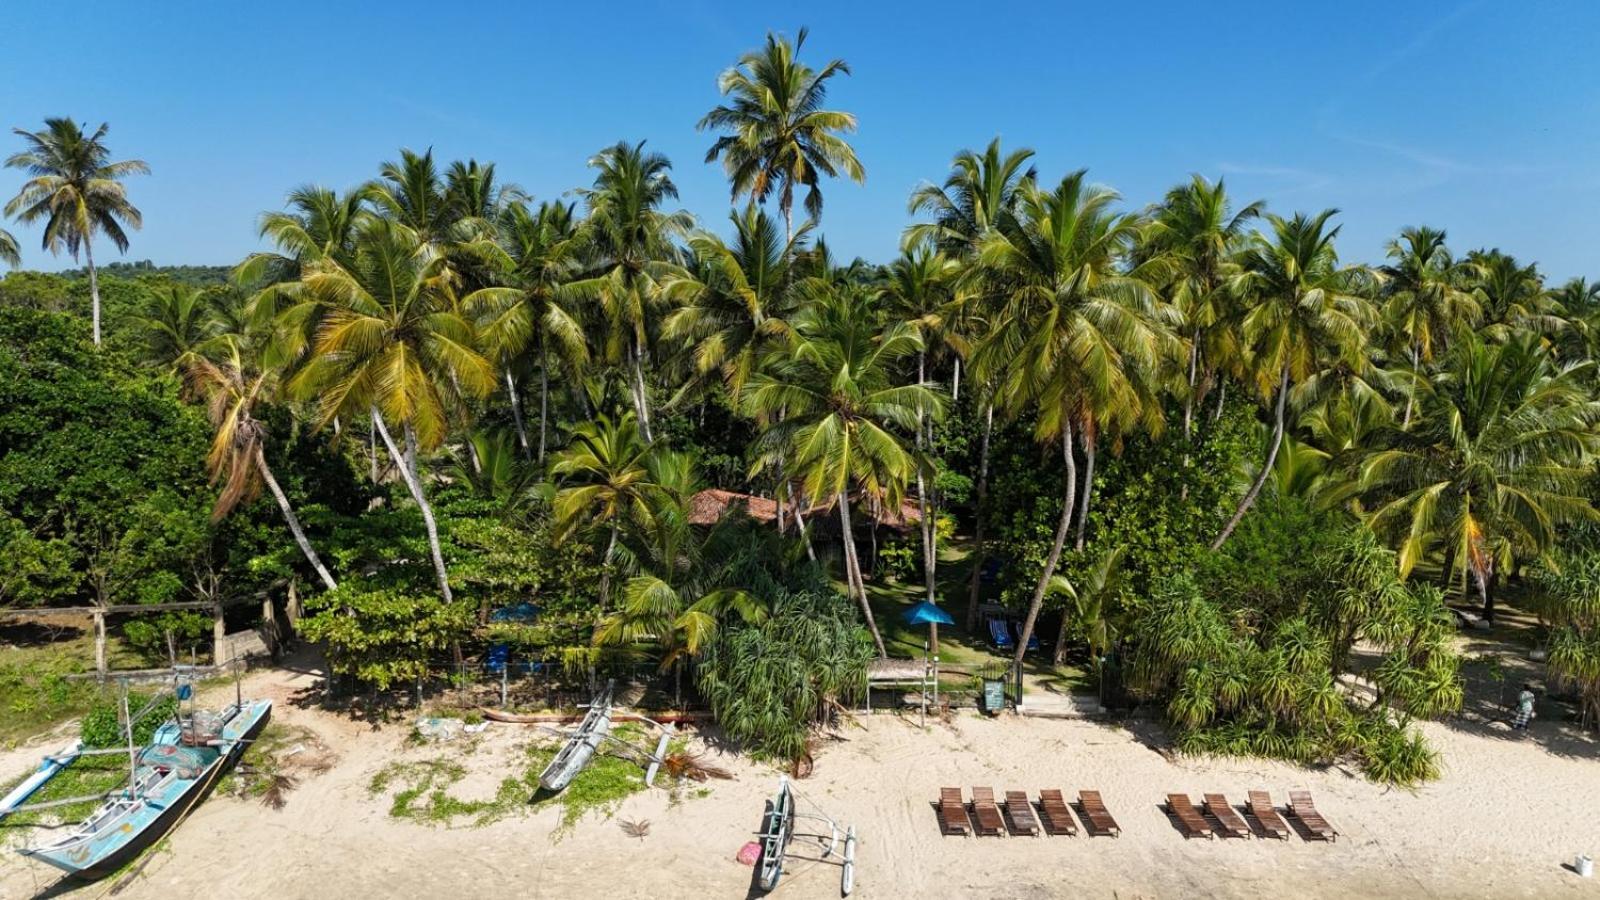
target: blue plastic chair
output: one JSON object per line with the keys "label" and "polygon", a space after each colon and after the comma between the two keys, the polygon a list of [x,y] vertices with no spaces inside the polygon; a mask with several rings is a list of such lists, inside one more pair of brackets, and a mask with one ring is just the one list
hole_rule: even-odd
{"label": "blue plastic chair", "polygon": [[1014,649],[1015,641],[1006,625],[1002,620],[992,618],[988,620],[988,625],[991,642],[997,650],[1007,651]]}
{"label": "blue plastic chair", "polygon": [[[1041,647],[1037,631],[1029,636],[1027,647],[1028,652],[1038,651]],[[1020,623],[1012,622],[1010,625],[1013,633],[1019,636],[1022,630]]]}

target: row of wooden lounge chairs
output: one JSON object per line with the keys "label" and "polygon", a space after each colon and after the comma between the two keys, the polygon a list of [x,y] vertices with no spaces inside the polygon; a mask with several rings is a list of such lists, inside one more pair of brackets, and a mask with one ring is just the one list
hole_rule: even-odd
{"label": "row of wooden lounge chairs", "polygon": [[[1078,825],[1060,790],[1041,790],[1037,807],[1039,815],[1035,816],[1035,806],[1023,791],[1007,791],[1004,796],[1004,815],[991,787],[974,787],[970,804],[964,802],[960,788],[942,788],[937,806],[943,834],[966,836],[974,831],[981,836],[1001,836],[1009,830],[1012,835],[1038,835],[1042,831],[1052,835],[1077,835]],[[1080,791],[1079,796],[1079,812],[1090,835],[1120,836],[1120,828],[1103,803],[1097,791]]]}
{"label": "row of wooden lounge chairs", "polygon": [[[1185,836],[1212,838],[1220,834],[1224,837],[1249,838],[1256,833],[1222,793],[1203,794],[1203,815],[1186,794],[1167,794],[1166,807]],[[1307,840],[1335,841],[1338,833],[1315,808],[1308,791],[1290,791],[1290,803],[1284,810],[1301,825],[1300,832]],[[1248,804],[1243,808],[1257,822],[1261,836],[1288,840],[1291,829],[1265,791],[1248,791]]]}
{"label": "row of wooden lounge chairs", "polygon": [[[970,803],[964,802],[960,788],[941,788],[937,809],[943,834],[965,836],[975,832],[980,836],[1037,835],[1042,831],[1052,835],[1077,835],[1078,825],[1060,790],[1040,790],[1037,810],[1024,791],[1006,791],[1002,807],[991,787],[973,787]],[[1245,810],[1260,828],[1258,833],[1221,793],[1204,794],[1202,807],[1197,808],[1186,794],[1167,794],[1166,808],[1186,837],[1222,837],[1249,838],[1255,834],[1288,840],[1291,830],[1266,791],[1249,791]],[[1300,834],[1311,840],[1335,841],[1338,833],[1314,807],[1309,791],[1291,791],[1286,812],[1301,825]],[[1079,791],[1078,813],[1090,835],[1118,837],[1122,831],[1097,791]]]}

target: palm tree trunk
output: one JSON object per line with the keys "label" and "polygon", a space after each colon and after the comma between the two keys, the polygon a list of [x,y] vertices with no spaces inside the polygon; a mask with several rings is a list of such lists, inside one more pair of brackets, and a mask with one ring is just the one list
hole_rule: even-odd
{"label": "palm tree trunk", "polygon": [[1496,610],[1494,598],[1491,591],[1491,583],[1494,577],[1492,568],[1489,572],[1476,572],[1482,606],[1481,611],[1483,619],[1489,624],[1493,625]]}
{"label": "palm tree trunk", "polygon": [[958,402],[961,382],[962,368],[960,356],[956,356],[954,363],[954,370],[952,384],[952,403]]}
{"label": "palm tree trunk", "polygon": [[[935,535],[929,509],[928,493],[924,472],[919,460],[917,468],[916,484],[919,508],[923,563],[926,600],[931,603],[935,601],[936,556]],[[924,452],[925,444],[926,413],[919,402],[917,413],[917,427],[916,446],[919,456]],[[926,350],[918,350],[918,385],[924,387],[926,380]]]}
{"label": "palm tree trunk", "polygon": [[993,420],[993,404],[992,399],[985,404],[985,425],[981,441],[979,478],[977,487],[975,513],[974,557],[969,578],[969,600],[966,625],[970,631],[978,626],[978,617],[981,571],[986,560],[984,537],[985,509],[988,485],[989,451]]}
{"label": "palm tree trunk", "polygon": [[86,266],[91,290],[92,326],[93,343],[98,348],[101,344],[101,302],[98,287],[97,271],[94,262],[92,252],[92,239],[86,236],[83,245],[85,254]]}
{"label": "palm tree trunk", "polygon": [[1052,652],[1052,664],[1059,666],[1064,662],[1070,618],[1067,609],[1063,608],[1061,612],[1061,619],[1056,640]]}
{"label": "palm tree trunk", "polygon": [[1227,380],[1224,378],[1219,377],[1218,392],[1217,402],[1213,416],[1213,421],[1220,420],[1223,412],[1226,395]]}
{"label": "palm tree trunk", "polygon": [[853,573],[855,590],[868,627],[880,658],[887,658],[887,652],[881,635],[879,631],[867,596],[856,550],[851,522],[847,492],[841,491],[837,496],[839,506],[843,545],[847,560],[847,572]]}
{"label": "palm tree trunk", "polygon": [[1195,401],[1195,390],[1197,382],[1198,348],[1196,343],[1191,342],[1187,374],[1187,380],[1188,392],[1185,399],[1184,414],[1184,435],[1186,440],[1192,437],[1193,410]]}
{"label": "palm tree trunk", "polygon": [[541,349],[541,361],[540,370],[541,386],[538,461],[542,463],[546,456],[548,408],[549,392],[547,358]]}
{"label": "palm tree trunk", "polygon": [[1080,432],[1080,442],[1085,454],[1085,469],[1083,479],[1083,489],[1081,493],[1077,515],[1075,549],[1081,552],[1085,547],[1086,521],[1092,494],[1096,453],[1097,437],[1093,436],[1091,428],[1085,427]]}
{"label": "palm tree trunk", "polygon": [[631,355],[632,383],[630,387],[640,426],[641,435],[648,444],[653,441],[650,425],[650,413],[647,400],[642,366],[643,349],[635,340]]}
{"label": "palm tree trunk", "polygon": [[619,527],[614,520],[611,527],[609,542],[602,561],[602,571],[600,581],[600,614],[604,615],[609,607],[609,599],[612,571],[612,563],[618,541]]}
{"label": "palm tree trunk", "polygon": [[519,393],[512,373],[508,365],[505,374],[505,380],[511,409],[519,443],[525,457],[531,458],[531,451],[529,438],[523,417]]}
{"label": "palm tree trunk", "polygon": [[801,537],[809,560],[815,563],[816,557],[814,548],[809,536],[799,500],[795,500],[791,505],[797,530]]}
{"label": "palm tree trunk", "polygon": [[1035,624],[1051,579],[1054,575],[1069,533],[1075,501],[1077,481],[1076,463],[1072,449],[1072,427],[1070,417],[1064,417],[1062,440],[1063,453],[1066,472],[1063,506],[1051,549],[1037,583],[1018,641],[1014,661],[1018,666],[1022,664],[1028,643],[1033,636]]}
{"label": "palm tree trunk", "polygon": [[1415,396],[1415,382],[1419,367],[1419,351],[1414,341],[1410,349],[1412,382],[1408,387],[1407,401],[1404,412],[1402,428],[1408,431],[1411,420]]}
{"label": "palm tree trunk", "polygon": [[1275,411],[1274,426],[1265,463],[1228,522],[1211,546],[1212,551],[1219,550],[1253,504],[1266,481],[1271,475],[1284,433],[1286,400],[1289,387],[1289,373],[1287,363],[1282,369],[1279,381]]}
{"label": "palm tree trunk", "polygon": [[264,448],[258,444],[255,454],[256,466],[263,480],[279,505],[282,514],[296,542],[328,590],[337,589],[337,583],[320,559],[305,533],[289,501],[269,467],[264,456]]}
{"label": "palm tree trunk", "polygon": [[415,435],[409,423],[404,425],[409,457],[400,452],[388,430],[378,410],[374,407],[371,412],[373,422],[392,457],[403,462],[399,467],[403,478],[414,500],[418,505],[423,517],[433,563],[442,596],[446,603],[453,603],[453,594],[451,590],[432,508],[427,500],[415,468]]}

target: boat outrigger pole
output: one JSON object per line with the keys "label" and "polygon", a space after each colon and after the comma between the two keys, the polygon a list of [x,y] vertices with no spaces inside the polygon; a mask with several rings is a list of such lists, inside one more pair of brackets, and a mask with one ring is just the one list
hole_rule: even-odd
{"label": "boat outrigger pole", "polygon": [[566,738],[566,743],[539,777],[542,789],[553,792],[560,792],[588,765],[602,745],[607,742],[619,745],[644,760],[647,767],[645,783],[651,787],[661,765],[665,762],[667,748],[675,731],[671,725],[660,723],[643,716],[634,716],[639,720],[660,729],[662,733],[653,753],[610,734],[614,681],[608,681],[605,688],[593,698],[583,721],[571,733],[545,729]]}

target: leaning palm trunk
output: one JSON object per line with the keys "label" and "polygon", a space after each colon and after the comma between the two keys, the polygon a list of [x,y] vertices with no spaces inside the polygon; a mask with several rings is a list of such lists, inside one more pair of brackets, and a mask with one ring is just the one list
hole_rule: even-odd
{"label": "leaning palm trunk", "polygon": [[263,448],[259,444],[255,450],[255,462],[260,475],[277,502],[289,528],[295,540],[305,557],[309,561],[327,589],[332,590],[337,589],[337,583],[325,566],[309,541],[288,499],[270,469],[265,459]]}
{"label": "leaning palm trunk", "polygon": [[1072,429],[1070,417],[1066,417],[1063,424],[1062,444],[1066,475],[1062,511],[1054,537],[1052,547],[1038,581],[1018,640],[1014,662],[1020,666],[1023,661],[1027,646],[1033,635],[1036,621],[1051,580],[1054,575],[1066,542],[1072,521],[1077,483],[1076,463],[1072,449]]}
{"label": "leaning palm trunk", "polygon": [[619,527],[614,521],[611,528],[609,540],[602,562],[602,569],[599,587],[600,597],[600,604],[599,613],[603,616],[609,608],[610,589],[612,577],[613,560],[618,542],[619,534]]}
{"label": "leaning palm trunk", "polygon": [[1253,504],[1273,470],[1285,428],[1285,410],[1289,384],[1289,371],[1286,363],[1281,371],[1276,400],[1274,426],[1264,465],[1243,497],[1234,513],[1222,531],[1209,548],[1214,551],[1219,550]]}
{"label": "leaning palm trunk", "polygon": [[537,460],[542,463],[545,459],[547,442],[547,432],[549,389],[547,360],[541,351],[540,378],[541,382],[539,439]]}
{"label": "leaning palm trunk", "polygon": [[1408,394],[1403,419],[1402,430],[1409,430],[1412,417],[1415,396],[1416,380],[1419,368],[1419,353],[1416,343],[1413,341],[1410,354],[1411,360],[1411,382],[1408,386]]}
{"label": "leaning palm trunk", "polygon": [[531,457],[530,443],[523,417],[520,398],[513,374],[508,366],[505,373],[505,379],[508,396],[519,444],[525,457]]}
{"label": "leaning palm trunk", "polygon": [[83,243],[84,247],[86,266],[90,285],[93,344],[98,348],[101,344],[101,303],[98,288],[97,273],[92,254],[92,241],[87,239]]}
{"label": "leaning palm trunk", "polygon": [[866,592],[855,544],[851,522],[847,492],[841,491],[837,496],[840,514],[843,546],[846,559],[847,580],[852,583],[868,627],[880,658],[887,658],[886,648],[875,621]]}
{"label": "leaning palm trunk", "polygon": [[974,557],[969,578],[969,603],[967,613],[967,629],[972,630],[978,626],[978,617],[981,571],[986,560],[984,537],[985,511],[988,483],[989,451],[993,420],[993,401],[985,403],[985,425],[981,442],[979,479],[977,487],[975,513]]}
{"label": "leaning palm trunk", "polygon": [[1086,522],[1092,494],[1097,440],[1091,427],[1087,425],[1080,432],[1080,438],[1085,457],[1085,469],[1083,479],[1083,489],[1080,497],[1077,515],[1075,549],[1080,552],[1084,549],[1086,534]]}
{"label": "leaning palm trunk", "polygon": [[453,602],[453,594],[451,590],[432,508],[427,500],[415,468],[415,439],[409,423],[405,424],[408,454],[402,454],[388,430],[378,410],[374,407],[371,412],[373,422],[392,458],[403,461],[398,467],[409,491],[418,505],[423,517],[431,554],[442,597],[448,603]]}
{"label": "leaning palm trunk", "polygon": [[647,443],[653,441],[650,424],[650,413],[645,388],[645,382],[643,374],[643,349],[635,342],[633,353],[632,368],[633,380],[632,391],[634,395],[634,400],[639,419],[641,435]]}

